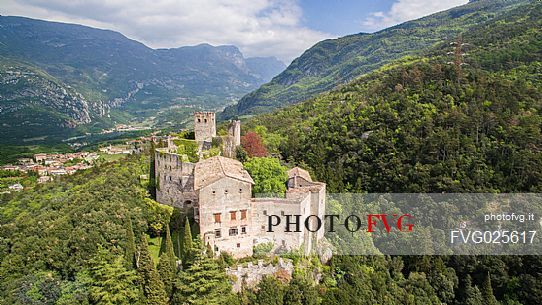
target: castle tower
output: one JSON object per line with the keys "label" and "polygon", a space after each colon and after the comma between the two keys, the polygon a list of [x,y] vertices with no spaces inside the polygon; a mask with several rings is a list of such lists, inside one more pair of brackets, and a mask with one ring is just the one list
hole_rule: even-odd
{"label": "castle tower", "polygon": [[240,126],[241,124],[239,120],[234,120],[230,123],[228,131],[228,135],[232,137],[233,139],[233,144],[235,148],[241,144],[240,141],[241,136],[240,133],[241,133]]}
{"label": "castle tower", "polygon": [[216,137],[216,133],[215,112],[194,112],[194,126],[195,140],[198,142],[212,142],[212,138]]}

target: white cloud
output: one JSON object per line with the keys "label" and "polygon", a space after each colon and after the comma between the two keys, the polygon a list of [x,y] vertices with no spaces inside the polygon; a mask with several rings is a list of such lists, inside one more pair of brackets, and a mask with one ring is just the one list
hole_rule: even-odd
{"label": "white cloud", "polygon": [[465,4],[469,1],[467,0],[448,0],[444,1],[426,0],[395,0],[388,12],[377,12],[373,13],[363,21],[362,25],[368,29],[373,30],[379,30],[394,25],[410,20],[416,19],[425,16],[457,6]]}
{"label": "white cloud", "polygon": [[214,45],[231,44],[238,46],[246,56],[275,56],[288,63],[318,41],[333,36],[328,34],[312,30],[301,25],[302,11],[295,1],[289,0],[114,0],[5,0],[2,6],[2,15],[17,15],[49,20],[76,23],[115,30],[155,48],[167,48],[198,44],[206,42]]}

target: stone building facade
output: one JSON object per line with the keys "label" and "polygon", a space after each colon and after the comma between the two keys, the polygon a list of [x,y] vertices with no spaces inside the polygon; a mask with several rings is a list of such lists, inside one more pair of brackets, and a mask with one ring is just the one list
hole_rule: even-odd
{"label": "stone building facade", "polygon": [[[169,147],[157,149],[155,156],[155,164],[157,183],[157,202],[177,207],[194,214],[194,218],[198,223],[202,240],[218,253],[225,251],[230,253],[235,257],[243,257],[252,255],[254,246],[263,243],[273,243],[273,251],[283,250],[302,249],[307,253],[315,250],[319,241],[323,238],[324,230],[313,232],[307,230],[304,224],[305,219],[309,218],[310,228],[316,228],[316,219],[310,215],[315,215],[323,219],[325,211],[325,203],[326,187],[324,183],[314,182],[307,171],[297,167],[288,172],[287,190],[284,198],[252,198],[253,180],[240,162],[231,158],[236,147],[240,145],[240,121],[232,121],[228,129],[228,136],[222,138],[222,156],[214,156],[195,163],[183,162],[183,156],[176,153],[176,149],[172,141],[167,141]],[[195,127],[195,138],[198,143],[208,142],[209,137],[217,128],[209,126],[210,119],[214,125],[214,115],[195,113],[195,123],[201,123],[200,127]],[[277,215],[284,224],[286,215],[297,215],[300,229],[293,232],[285,232],[285,225],[277,226],[273,232],[269,232],[268,223],[270,215]],[[205,149],[204,145],[199,149]]]}

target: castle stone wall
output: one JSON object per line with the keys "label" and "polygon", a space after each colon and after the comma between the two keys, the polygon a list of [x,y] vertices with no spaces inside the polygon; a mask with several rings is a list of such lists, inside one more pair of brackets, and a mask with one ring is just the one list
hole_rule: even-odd
{"label": "castle stone wall", "polygon": [[[216,254],[225,251],[230,253],[235,257],[242,257],[251,256],[253,248],[252,236],[252,221],[250,213],[251,185],[250,183],[228,177],[224,177],[198,190],[199,199],[200,205],[199,210],[200,222],[200,230],[205,244],[210,244]],[[220,222],[215,222],[215,214],[220,214]],[[230,229],[235,229],[236,233],[230,235]],[[242,211],[245,211],[246,218],[242,219]],[[232,213],[235,213],[235,219],[232,219]],[[216,234],[217,230],[220,232],[218,237]]]}
{"label": "castle stone wall", "polygon": [[[176,154],[177,149],[169,136],[167,142],[168,147],[157,149],[155,155],[155,171],[157,184],[156,193],[158,202],[183,209],[187,212],[194,213],[194,218],[199,224],[201,237],[205,245],[210,245],[217,255],[224,250],[238,258],[252,255],[254,246],[261,243],[274,242],[274,252],[302,249],[307,253],[315,251],[319,242],[324,236],[324,229],[312,232],[305,227],[305,220],[309,219],[309,228],[317,228],[317,218],[310,215],[315,215],[324,220],[326,187],[323,183],[313,181],[307,171],[297,167],[290,170],[287,186],[286,198],[252,198],[252,179],[240,162],[227,158],[235,158],[235,148],[240,145],[240,121],[230,121],[227,136],[221,136],[222,156],[208,158],[197,163],[183,162],[183,156]],[[217,140],[216,133],[215,116],[214,112],[195,112],[194,117],[194,125],[195,139],[198,143],[200,150],[210,149],[213,139]],[[268,215],[278,215],[282,223],[274,228],[274,232],[268,232]],[[286,215],[300,215],[299,219],[291,216],[291,232],[286,232]],[[296,220],[300,231],[296,231]]]}
{"label": "castle stone wall", "polygon": [[[306,246],[305,252],[309,250],[311,245],[305,243],[305,236],[306,234],[303,222],[310,212],[310,196],[307,195],[303,197],[301,196],[295,199],[269,198],[256,198],[252,199],[253,216],[256,233],[255,240],[257,244],[262,243],[273,242],[274,246],[273,251],[287,251],[300,248],[302,246]],[[290,232],[286,232],[286,215],[302,215],[299,219],[299,232],[295,232],[297,229],[293,223],[290,228]],[[277,215],[281,220],[280,225],[273,227],[273,232],[267,232],[269,227],[268,223],[270,215]],[[297,219],[291,216],[290,220],[294,223]]]}
{"label": "castle stone wall", "polygon": [[181,156],[177,154],[169,152],[165,149],[157,149],[155,153],[155,174],[157,183],[156,192],[157,201],[163,204],[167,204],[179,208],[188,208],[196,206],[198,202],[198,198],[193,188],[194,180],[193,174],[195,165],[194,163],[182,162]]}
{"label": "castle stone wall", "polygon": [[246,266],[239,266],[232,268],[227,268],[226,272],[229,276],[233,276],[234,278],[233,288],[234,292],[240,292],[243,286],[251,288],[255,286],[262,280],[264,276],[273,275],[283,276],[285,273],[290,279],[294,270],[294,266],[290,260],[284,260],[279,257],[277,265],[270,264],[266,264],[261,260],[254,264],[252,262],[248,262]]}
{"label": "castle stone wall", "polygon": [[228,131],[228,133],[233,139],[233,144],[235,147],[240,145],[241,144],[240,140],[241,136],[241,122],[238,120],[233,120],[230,124]]}

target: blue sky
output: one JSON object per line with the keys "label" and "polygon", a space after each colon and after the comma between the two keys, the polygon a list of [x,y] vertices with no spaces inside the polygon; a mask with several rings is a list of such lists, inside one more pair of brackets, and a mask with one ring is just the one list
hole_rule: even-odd
{"label": "blue sky", "polygon": [[469,0],[449,0],[443,1],[425,0],[230,0],[35,0],[1,0],[0,14],[21,16],[56,21],[81,24],[106,29],[114,30],[154,48],[172,48],[203,43],[215,45],[235,45],[247,56],[275,56],[287,64],[317,42],[326,39],[362,32],[373,32],[397,24],[466,3]]}
{"label": "blue sky", "polygon": [[348,0],[300,0],[300,6],[302,7],[304,15],[302,20],[303,24],[312,29],[328,33],[339,36],[362,32],[372,32],[376,29],[363,24],[366,19],[370,17],[371,13],[382,11],[388,11],[395,1],[389,0],[360,0],[356,1]]}

